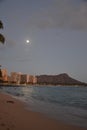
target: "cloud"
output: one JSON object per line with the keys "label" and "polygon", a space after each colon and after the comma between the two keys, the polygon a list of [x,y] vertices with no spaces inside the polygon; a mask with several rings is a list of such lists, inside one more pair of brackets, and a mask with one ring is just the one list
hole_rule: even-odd
{"label": "cloud", "polygon": [[83,0],[83,2],[87,2],[87,0]]}
{"label": "cloud", "polygon": [[41,29],[50,28],[69,28],[76,29],[87,30],[87,4],[86,2],[87,0],[79,1],[81,0],[61,0],[63,1],[59,0],[54,0],[54,2],[53,3],[48,6],[50,7],[44,7],[44,8],[39,10],[39,11],[33,13],[31,17],[30,16],[28,26],[33,28],[37,28],[36,27]]}
{"label": "cloud", "polygon": [[10,38],[6,37],[6,45],[10,47],[14,47],[12,46],[16,45],[16,42],[14,41]]}
{"label": "cloud", "polygon": [[0,4],[2,2],[4,2],[4,0],[0,0]]}
{"label": "cloud", "polygon": [[0,0],[1,3],[3,0]]}

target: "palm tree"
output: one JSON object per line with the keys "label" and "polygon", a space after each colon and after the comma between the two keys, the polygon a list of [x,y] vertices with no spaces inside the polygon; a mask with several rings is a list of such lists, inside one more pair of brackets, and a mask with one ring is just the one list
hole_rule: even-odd
{"label": "palm tree", "polygon": [[[0,33],[0,43],[4,44],[5,40],[4,36]],[[0,29],[3,29],[3,24],[1,20],[0,21]]]}

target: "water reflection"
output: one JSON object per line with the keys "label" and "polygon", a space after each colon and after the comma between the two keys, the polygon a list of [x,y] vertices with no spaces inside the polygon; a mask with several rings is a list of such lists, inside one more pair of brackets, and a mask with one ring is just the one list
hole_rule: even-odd
{"label": "water reflection", "polygon": [[31,87],[1,87],[0,90],[4,92],[8,93],[14,96],[31,96],[32,92],[33,92],[33,88]]}
{"label": "water reflection", "polygon": [[25,96],[29,97],[27,96],[31,96],[34,91],[33,87],[21,87],[21,94],[22,92]]}

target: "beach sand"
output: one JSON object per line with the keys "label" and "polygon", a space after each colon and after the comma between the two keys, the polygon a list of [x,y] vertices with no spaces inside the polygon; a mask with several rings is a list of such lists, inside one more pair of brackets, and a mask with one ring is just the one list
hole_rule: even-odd
{"label": "beach sand", "polygon": [[45,115],[37,112],[30,111],[25,108],[25,104],[18,100],[8,95],[0,93],[0,130],[87,130],[87,128],[84,128],[71,125],[64,123],[60,122],[62,121],[56,121],[58,120],[51,119]]}

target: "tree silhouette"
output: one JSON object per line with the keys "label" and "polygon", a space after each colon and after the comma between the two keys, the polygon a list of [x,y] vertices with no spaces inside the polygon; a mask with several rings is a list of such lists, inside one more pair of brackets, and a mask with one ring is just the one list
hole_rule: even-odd
{"label": "tree silhouette", "polygon": [[[5,42],[5,38],[0,32],[0,43],[4,44]],[[3,24],[1,20],[0,21],[0,29],[3,29]]]}

